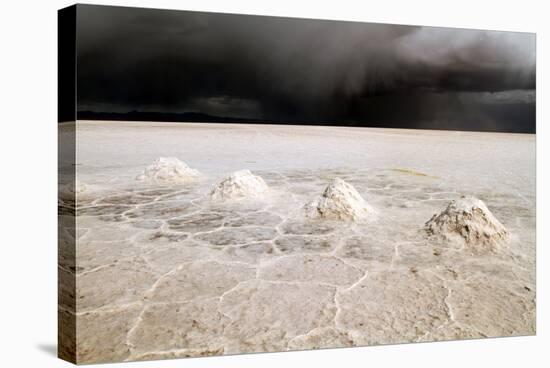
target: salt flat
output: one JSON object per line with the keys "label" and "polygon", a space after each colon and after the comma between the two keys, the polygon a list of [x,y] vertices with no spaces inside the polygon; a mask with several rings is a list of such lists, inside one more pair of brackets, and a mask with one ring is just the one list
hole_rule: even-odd
{"label": "salt flat", "polygon": [[[84,189],[77,192],[77,231],[60,228],[63,237],[76,237],[77,321],[78,359],[82,363],[350,346],[535,334],[535,135],[516,134],[326,127],[184,123],[104,122],[78,121],[76,130],[77,178]],[[463,194],[481,199],[508,231],[509,238],[494,250],[475,250],[462,244],[428,237],[423,227],[430,218]],[[303,206],[321,194],[329,181],[337,177],[352,185],[377,213],[362,222],[313,219],[304,216]],[[214,186],[231,173],[245,168],[264,180],[270,191],[263,197],[215,202],[208,196]],[[202,174],[199,179],[183,183],[146,182],[135,179],[158,157],[176,157]],[[60,139],[71,130],[60,126]]]}

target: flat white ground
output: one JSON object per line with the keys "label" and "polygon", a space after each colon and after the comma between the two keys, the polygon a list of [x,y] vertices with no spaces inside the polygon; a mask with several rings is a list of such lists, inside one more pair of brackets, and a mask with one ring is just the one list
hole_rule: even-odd
{"label": "flat white ground", "polygon": [[[270,351],[533,334],[535,330],[535,135],[327,127],[210,124],[192,123],[77,122],[77,176],[87,189],[77,197],[77,330],[79,362],[93,362]],[[473,251],[460,244],[428,239],[422,227],[430,217],[462,194],[480,197],[511,235],[497,251]],[[330,179],[338,176],[354,186],[378,214],[362,224],[307,219],[303,215],[302,206],[320,194]],[[233,171],[247,169],[262,177],[272,190],[264,199],[214,204],[206,197],[213,185]],[[179,186],[136,182],[135,177],[158,157],[176,157],[204,174],[204,179]],[[60,139],[71,130],[62,126]],[[74,235],[62,228],[61,235]]]}

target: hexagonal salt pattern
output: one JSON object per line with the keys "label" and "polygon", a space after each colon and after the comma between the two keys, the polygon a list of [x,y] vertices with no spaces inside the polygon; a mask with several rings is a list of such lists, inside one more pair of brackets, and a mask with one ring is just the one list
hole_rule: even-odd
{"label": "hexagonal salt pattern", "polygon": [[[207,195],[218,181],[239,167],[211,169],[198,159],[178,156],[206,174],[201,182],[158,184],[132,180],[144,167],[93,167],[95,151],[82,155],[81,181],[90,184],[77,201],[77,230],[65,232],[76,240],[78,362],[86,363],[319,348],[533,334],[535,330],[535,197],[529,185],[503,171],[499,188],[487,180],[466,185],[457,179],[464,165],[454,177],[436,170],[437,162],[427,162],[435,168],[426,174],[392,167],[381,156],[375,165],[329,165],[325,168],[251,168],[252,173],[263,178],[270,189],[268,196],[252,200],[212,201]],[[475,252],[457,242],[446,242],[426,236],[424,223],[462,195],[471,195],[483,200],[509,233],[509,239],[495,251]],[[302,206],[320,195],[329,181],[337,176],[344,179],[375,209],[378,215],[361,222],[306,218]],[[152,158],[143,156],[141,161],[149,163]]]}

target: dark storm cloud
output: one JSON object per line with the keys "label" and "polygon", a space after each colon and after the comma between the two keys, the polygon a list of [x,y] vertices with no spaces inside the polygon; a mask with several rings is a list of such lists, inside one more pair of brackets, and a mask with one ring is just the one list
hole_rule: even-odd
{"label": "dark storm cloud", "polygon": [[282,122],[337,123],[373,126],[390,126],[453,129],[534,131],[535,39],[533,34],[328,21],[112,7],[86,6],[78,7],[78,109],[110,112],[141,111],[174,112],[196,111],[217,116],[230,116]]}

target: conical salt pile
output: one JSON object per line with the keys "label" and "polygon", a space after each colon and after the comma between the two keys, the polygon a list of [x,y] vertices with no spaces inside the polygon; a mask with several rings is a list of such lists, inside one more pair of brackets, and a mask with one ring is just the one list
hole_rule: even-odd
{"label": "conical salt pile", "polygon": [[210,197],[214,200],[222,200],[235,199],[254,198],[261,197],[268,191],[268,187],[265,182],[261,177],[254,175],[248,170],[241,170],[233,173],[215,186],[210,193]]}
{"label": "conical salt pile", "polygon": [[446,209],[440,213],[435,215],[426,223],[425,228],[428,234],[441,237],[445,239],[451,239],[454,237],[459,237],[463,238],[467,245],[475,247],[483,247],[491,249],[495,247],[498,243],[506,239],[508,235],[506,228],[497,220],[482,201],[474,197],[468,196],[464,196],[459,199],[450,202]]}
{"label": "conical salt pile", "polygon": [[201,176],[200,172],[191,168],[185,163],[174,157],[161,157],[157,159],[140,174],[136,178],[136,180],[145,181],[156,181],[179,182],[185,182],[194,180]]}
{"label": "conical salt pile", "polygon": [[364,218],[373,213],[373,210],[361,196],[352,185],[339,178],[336,178],[330,182],[321,195],[316,199],[305,206],[307,216],[313,218],[320,218],[357,221]]}

